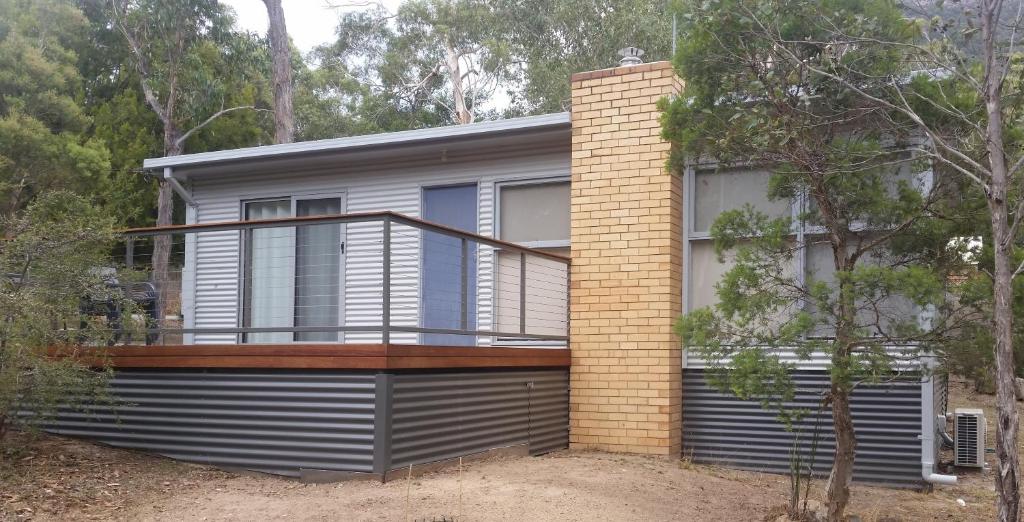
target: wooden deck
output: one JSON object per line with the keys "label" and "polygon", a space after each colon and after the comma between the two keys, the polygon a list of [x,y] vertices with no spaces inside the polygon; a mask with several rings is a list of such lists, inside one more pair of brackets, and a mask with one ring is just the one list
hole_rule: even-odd
{"label": "wooden deck", "polygon": [[[570,364],[570,351],[564,348],[447,346],[404,345],[396,344],[278,344],[272,345],[224,344],[213,345],[118,346],[107,348],[86,348],[74,355],[97,366],[103,365],[103,357],[114,368],[239,368],[399,370],[481,368],[568,368]],[[53,355],[68,355],[66,350],[58,350]]]}

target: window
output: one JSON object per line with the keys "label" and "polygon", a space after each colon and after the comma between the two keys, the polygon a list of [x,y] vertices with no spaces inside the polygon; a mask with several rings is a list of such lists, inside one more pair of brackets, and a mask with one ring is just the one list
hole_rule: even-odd
{"label": "window", "polygon": [[749,203],[756,209],[772,217],[779,217],[789,215],[791,211],[791,203],[787,201],[770,201],[767,196],[770,174],[766,170],[751,169],[745,170],[711,171],[697,171],[694,176],[694,210],[692,231],[700,233],[707,233],[718,215],[725,211],[741,208]]}
{"label": "window", "polygon": [[[526,306],[521,315],[521,300],[522,259],[519,252],[498,250],[495,261],[495,291],[496,331],[514,333],[520,331],[521,321],[525,316],[526,331],[532,334],[567,335],[567,272],[564,263],[533,255],[526,256],[525,280]],[[507,183],[498,186],[498,237],[503,240],[565,256],[569,256],[570,216],[569,204],[570,184],[567,180]]]}
{"label": "window", "polygon": [[[709,233],[712,224],[723,211],[741,208],[748,204],[767,215],[775,217],[798,216],[802,208],[814,209],[811,200],[802,196],[789,201],[771,201],[766,197],[770,175],[767,170],[755,168],[725,170],[698,169],[687,172],[688,196],[684,209],[685,232],[688,249],[685,268],[684,305],[687,311],[716,304],[718,300],[715,285],[732,266],[727,252],[725,262],[718,262]],[[796,275],[796,281],[802,284],[814,280],[835,284],[834,264],[830,245],[821,237],[822,227],[812,222],[794,222],[791,238],[794,245],[803,245],[793,256],[793,266],[785,269],[788,275]],[[859,321],[863,324],[877,324],[883,328],[898,318],[905,318],[915,310],[905,298],[880,295],[870,317],[866,315]],[[930,171],[913,174],[912,161],[900,163],[896,179],[906,181],[913,187],[922,191],[929,190],[931,179]],[[816,336],[831,336],[828,328],[820,327],[812,334]]]}
{"label": "window", "polygon": [[569,182],[552,182],[554,183],[508,185],[499,187],[499,221],[500,239],[538,248],[565,248],[569,247],[570,223],[569,209],[570,187]]}
{"label": "window", "polygon": [[725,262],[718,261],[710,234],[710,227],[722,212],[742,208],[747,204],[772,217],[782,217],[793,215],[796,202],[779,200],[771,201],[767,196],[770,173],[765,169],[748,168],[724,170],[698,170],[687,173],[691,186],[688,191],[691,195],[687,202],[684,221],[689,223],[686,233],[689,247],[688,263],[686,272],[688,279],[684,286],[686,310],[690,310],[713,305],[718,302],[716,284],[733,265],[727,252]]}

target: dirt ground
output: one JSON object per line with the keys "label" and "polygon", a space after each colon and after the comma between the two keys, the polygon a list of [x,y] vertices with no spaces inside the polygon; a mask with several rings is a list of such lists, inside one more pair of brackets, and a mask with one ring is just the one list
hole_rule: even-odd
{"label": "dirt ground", "polygon": [[[688,464],[684,461],[590,452],[563,451],[540,457],[513,457],[468,463],[461,474],[453,469],[384,484],[367,481],[314,485],[268,476],[245,476],[73,440],[45,436],[31,444],[25,453],[8,457],[1,467],[0,520],[17,520],[246,521],[257,520],[531,520],[760,521],[771,508],[785,503],[788,482],[786,477]],[[850,512],[867,522],[933,520],[969,521],[993,519],[994,492],[991,471],[959,472],[962,483],[927,493],[855,485]],[[961,383],[955,383],[950,407],[982,404],[991,416],[992,397],[974,394]]]}

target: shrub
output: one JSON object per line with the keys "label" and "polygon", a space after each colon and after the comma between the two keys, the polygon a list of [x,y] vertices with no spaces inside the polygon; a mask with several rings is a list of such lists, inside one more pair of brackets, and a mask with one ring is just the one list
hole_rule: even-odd
{"label": "shrub", "polygon": [[2,221],[6,238],[0,245],[0,445],[11,427],[33,429],[62,407],[75,407],[104,397],[109,371],[100,359],[97,368],[82,364],[73,357],[53,357],[53,351],[75,354],[85,346],[106,344],[112,336],[109,328],[91,321],[84,315],[82,304],[85,299],[116,301],[123,299],[116,287],[109,284],[109,257],[115,237],[113,220],[83,198],[69,192],[57,191],[43,194],[21,214]]}

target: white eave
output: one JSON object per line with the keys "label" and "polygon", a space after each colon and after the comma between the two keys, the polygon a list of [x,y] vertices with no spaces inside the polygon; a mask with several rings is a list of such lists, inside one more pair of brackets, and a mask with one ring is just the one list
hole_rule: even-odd
{"label": "white eave", "polygon": [[300,156],[309,154],[350,151],[359,149],[412,144],[460,138],[484,137],[570,126],[571,121],[569,112],[558,113],[424,129],[311,141],[243,148],[166,157],[145,159],[143,163],[143,170],[155,170],[167,168],[197,166],[215,163]]}

